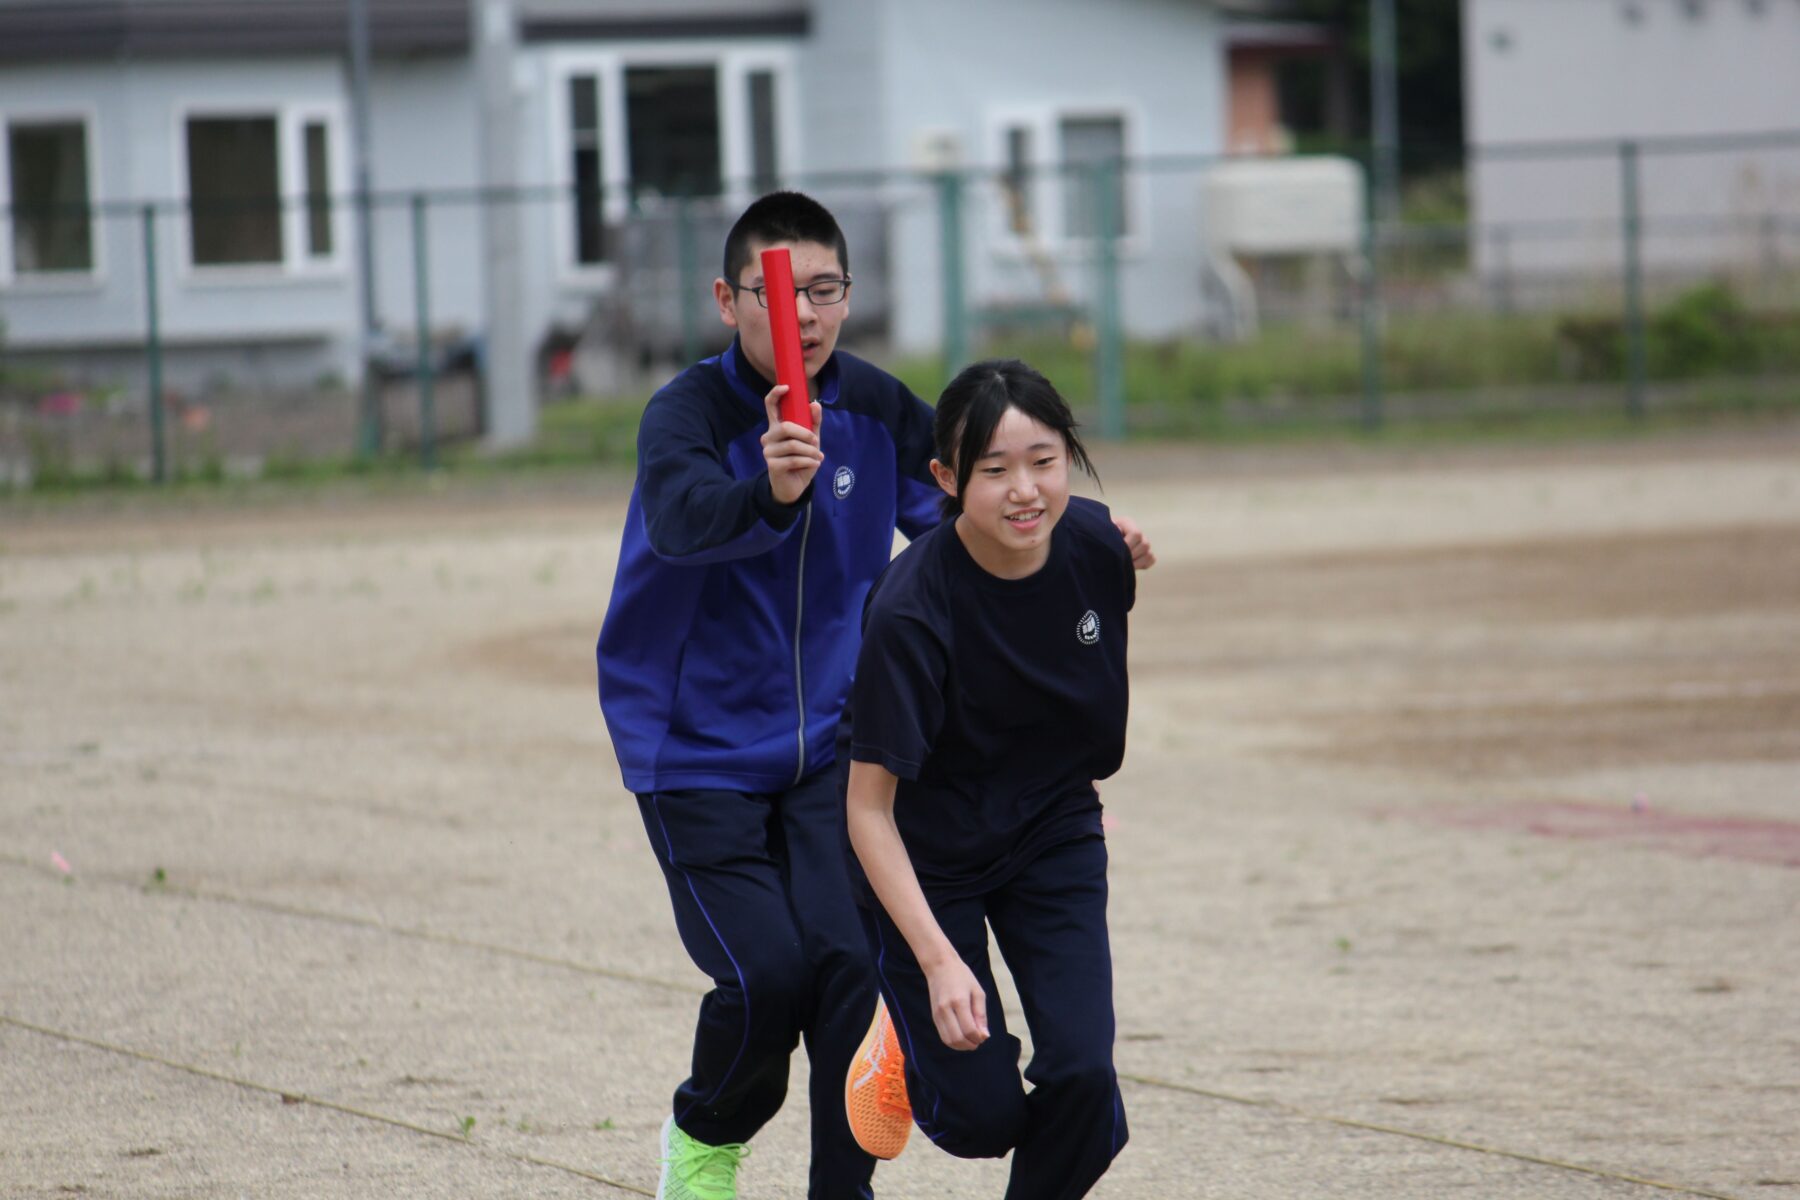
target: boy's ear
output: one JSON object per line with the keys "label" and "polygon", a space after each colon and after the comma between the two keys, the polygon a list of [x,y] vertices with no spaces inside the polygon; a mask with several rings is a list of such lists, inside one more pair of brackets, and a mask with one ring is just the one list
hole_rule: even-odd
{"label": "boy's ear", "polygon": [[935,458],[930,461],[929,467],[934,478],[942,490],[953,499],[957,499],[957,481],[955,472],[939,460]]}
{"label": "boy's ear", "polygon": [[714,280],[713,289],[715,301],[722,323],[729,328],[737,329],[738,325],[735,310],[736,297],[727,281],[720,276]]}

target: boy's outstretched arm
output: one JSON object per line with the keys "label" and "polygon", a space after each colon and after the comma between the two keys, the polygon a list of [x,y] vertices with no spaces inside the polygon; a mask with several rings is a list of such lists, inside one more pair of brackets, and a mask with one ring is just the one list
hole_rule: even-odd
{"label": "boy's outstretched arm", "polygon": [[850,842],[877,897],[927,976],[933,1020],[942,1041],[955,1050],[973,1050],[989,1037],[985,994],[976,977],[938,925],[919,884],[893,816],[898,777],[876,763],[851,761],[847,801],[847,819]]}
{"label": "boy's outstretched arm", "polygon": [[[658,395],[647,408],[638,433],[639,493],[647,544],[658,557],[682,565],[702,565],[763,554],[782,542],[799,519],[806,493],[822,457],[816,433],[798,426],[782,426],[775,417],[760,441],[766,471],[741,479],[728,466],[705,413],[687,403],[688,397]],[[777,387],[765,399],[765,407],[772,410],[782,389]],[[814,405],[815,429],[819,406]]]}

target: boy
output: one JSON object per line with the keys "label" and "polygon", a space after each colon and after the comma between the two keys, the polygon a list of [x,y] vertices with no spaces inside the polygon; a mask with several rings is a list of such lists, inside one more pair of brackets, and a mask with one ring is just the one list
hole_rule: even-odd
{"label": "boy", "polygon": [[[844,813],[834,770],[836,728],[856,660],[863,598],[889,559],[895,529],[911,538],[938,524],[930,409],[893,376],[835,348],[851,289],[848,247],[830,212],[805,195],[779,191],[753,202],[731,229],[714,295],[722,322],[738,334],[726,352],[686,369],[652,398],[640,422],[638,469],[611,599],[597,646],[600,704],[620,763],[669,887],[677,928],[693,961],[716,982],[700,1007],[691,1068],[664,1126],[659,1200],[735,1200],[735,1173],[748,1139],[780,1109],[793,1048],[803,1037],[812,1063],[810,1200],[868,1200],[874,1161],[852,1135],[841,1090],[876,1005],[877,991],[844,859]],[[781,422],[759,252],[780,246],[791,252],[813,428]],[[1141,566],[1154,561],[1140,532],[1120,522]],[[886,1114],[904,1135],[904,1109]]]}

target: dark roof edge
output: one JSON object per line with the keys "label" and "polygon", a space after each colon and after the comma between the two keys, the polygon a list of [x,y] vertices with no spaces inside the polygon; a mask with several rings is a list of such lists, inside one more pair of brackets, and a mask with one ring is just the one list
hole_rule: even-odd
{"label": "dark roof edge", "polygon": [[1319,23],[1228,20],[1223,26],[1223,39],[1228,48],[1276,51],[1328,51],[1338,48],[1341,38],[1329,25]]}
{"label": "dark roof edge", "polygon": [[534,43],[565,41],[608,41],[745,37],[794,37],[807,35],[811,29],[809,13],[792,13],[751,16],[697,16],[681,18],[633,18],[559,17],[543,16],[522,18],[519,28],[520,41]]}
{"label": "dark roof edge", "polygon": [[[348,45],[347,4],[299,0],[265,5],[252,20],[221,19],[235,7],[231,4],[71,3],[39,3],[0,7],[0,61],[31,64],[126,58],[221,57],[345,53]],[[399,5],[372,0],[370,23],[371,52],[378,57],[467,54],[470,44],[469,0],[413,0]]]}

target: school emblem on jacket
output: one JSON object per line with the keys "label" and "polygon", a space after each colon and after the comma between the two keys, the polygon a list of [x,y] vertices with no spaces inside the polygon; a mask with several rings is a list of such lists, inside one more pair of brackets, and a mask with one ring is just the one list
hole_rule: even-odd
{"label": "school emblem on jacket", "polygon": [[848,496],[855,484],[855,475],[849,466],[840,466],[834,474],[833,483],[834,496],[841,500]]}
{"label": "school emblem on jacket", "polygon": [[1099,636],[1100,620],[1096,612],[1090,608],[1077,623],[1076,632],[1079,641],[1084,644],[1091,645],[1097,643]]}

